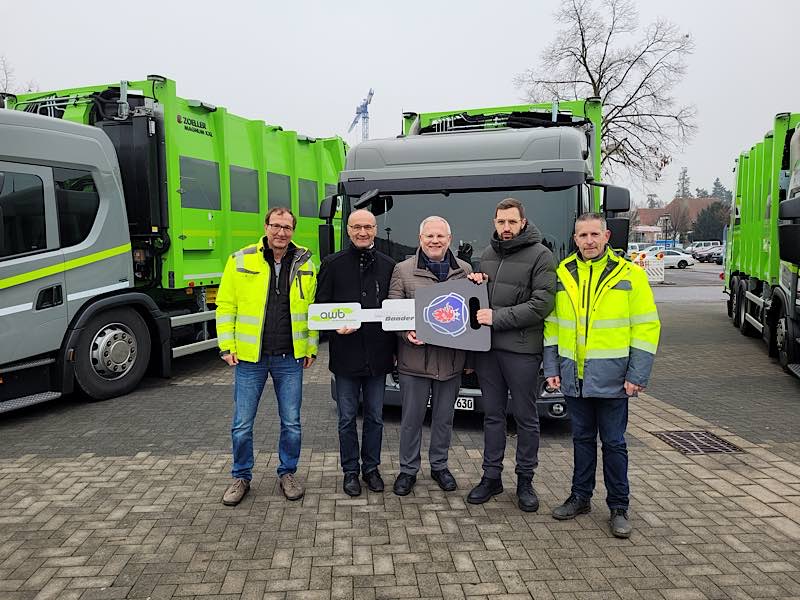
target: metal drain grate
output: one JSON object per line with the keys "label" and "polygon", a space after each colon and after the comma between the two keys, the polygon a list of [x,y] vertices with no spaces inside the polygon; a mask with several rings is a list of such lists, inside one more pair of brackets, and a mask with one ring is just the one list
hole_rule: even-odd
{"label": "metal drain grate", "polygon": [[707,431],[665,431],[652,433],[657,437],[682,453],[689,455],[717,453],[740,453],[745,451],[743,449]]}

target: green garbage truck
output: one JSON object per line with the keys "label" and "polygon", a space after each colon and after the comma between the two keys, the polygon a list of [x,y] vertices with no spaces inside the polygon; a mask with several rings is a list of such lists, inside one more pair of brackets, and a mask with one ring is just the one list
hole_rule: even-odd
{"label": "green garbage truck", "polygon": [[735,167],[736,178],[734,200],[727,232],[724,276],[728,316],[743,335],[763,338],[769,353],[790,373],[800,377],[800,289],[798,285],[798,273],[800,269],[800,127],[800,113],[780,113],[775,117],[772,129],[758,142],[738,157]]}
{"label": "green garbage truck", "polygon": [[[528,217],[541,230],[544,242],[560,261],[573,250],[573,232],[576,216],[589,211],[606,211],[612,231],[612,247],[627,248],[628,221],[617,214],[629,210],[629,190],[599,183],[602,106],[598,98],[584,100],[426,113],[405,113],[400,137],[365,141],[350,149],[339,183],[339,196],[326,198],[321,205],[320,247],[323,254],[331,250],[336,240],[346,240],[345,220],[352,210],[365,207],[375,213],[378,227],[375,246],[399,262],[416,251],[420,223],[426,216],[439,215],[448,220],[453,233],[452,252],[478,269],[481,254],[490,241],[495,205],[509,195],[521,201]],[[540,414],[561,419],[568,413],[562,395],[548,388],[540,377],[537,406]],[[457,409],[482,411],[481,395],[475,374],[464,376],[456,405]],[[386,404],[400,404],[397,373],[386,377]],[[341,206],[342,221],[334,223],[336,206]]]}
{"label": "green garbage truck", "polygon": [[78,388],[95,400],[131,392],[147,370],[167,377],[172,358],[217,347],[214,323],[216,292],[228,255],[263,235],[263,217],[270,206],[290,206],[299,217],[294,240],[317,251],[318,212],[321,199],[335,192],[347,149],[340,137],[320,139],[234,115],[208,102],[178,97],[175,82],[156,75],[141,80],[4,97],[6,109],[0,109],[0,412],[52,399]]}

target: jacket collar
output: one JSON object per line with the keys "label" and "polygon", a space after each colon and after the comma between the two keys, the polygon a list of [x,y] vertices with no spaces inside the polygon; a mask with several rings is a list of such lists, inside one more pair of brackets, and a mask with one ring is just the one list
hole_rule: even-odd
{"label": "jacket collar", "polygon": [[[425,261],[426,256],[423,252],[421,248],[418,248],[416,252],[416,264],[418,269],[427,270],[427,267]],[[449,247],[445,255],[445,259],[449,261],[450,266],[451,270],[461,269],[457,261]]]}

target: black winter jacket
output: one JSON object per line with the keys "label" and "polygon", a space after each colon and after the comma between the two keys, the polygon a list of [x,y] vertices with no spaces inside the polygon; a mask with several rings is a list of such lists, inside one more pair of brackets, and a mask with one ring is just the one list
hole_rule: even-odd
{"label": "black winter jacket", "polygon": [[[388,295],[390,282],[395,263],[389,256],[375,250],[362,252],[350,245],[345,249],[323,259],[319,273],[315,303],[344,302],[359,302],[363,308],[379,308]],[[392,371],[397,338],[394,333],[383,331],[380,323],[362,323],[361,327],[353,334],[341,335],[333,331],[329,332],[329,368],[334,374],[353,377],[382,375]],[[364,266],[363,271],[361,265],[363,260]]]}
{"label": "black winter jacket", "polygon": [[490,306],[493,310],[492,337],[492,349],[528,354],[541,354],[543,350],[543,337],[544,321],[554,307],[556,288],[556,265],[551,251],[541,243],[542,237],[536,226],[529,222],[525,229],[517,236],[509,240],[501,240],[494,232],[490,245],[484,252],[481,259],[480,270],[488,275],[488,293]]}

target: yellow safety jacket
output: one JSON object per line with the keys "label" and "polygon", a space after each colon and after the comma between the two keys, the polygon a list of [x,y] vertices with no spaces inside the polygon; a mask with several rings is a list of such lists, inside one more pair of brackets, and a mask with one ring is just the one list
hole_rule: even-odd
{"label": "yellow safety jacket", "polygon": [[[263,237],[258,243],[246,247],[234,253],[228,259],[217,294],[216,322],[218,343],[221,350],[236,353],[239,359],[250,362],[258,362],[260,358],[263,331],[270,280],[270,268],[263,254],[265,241]],[[297,359],[317,354],[319,332],[308,330],[308,306],[314,302],[317,282],[316,269],[309,250],[298,246],[295,251],[289,273],[290,290],[289,298],[294,355]]]}
{"label": "yellow safety jacket", "polygon": [[585,262],[574,253],[561,262],[557,270],[558,279],[555,308],[545,321],[544,336],[543,369],[545,377],[560,376],[562,393],[569,396],[625,398],[624,381],[645,386],[649,379],[660,335],[660,323],[652,292],[644,270],[616,255],[609,248],[600,258]]}

